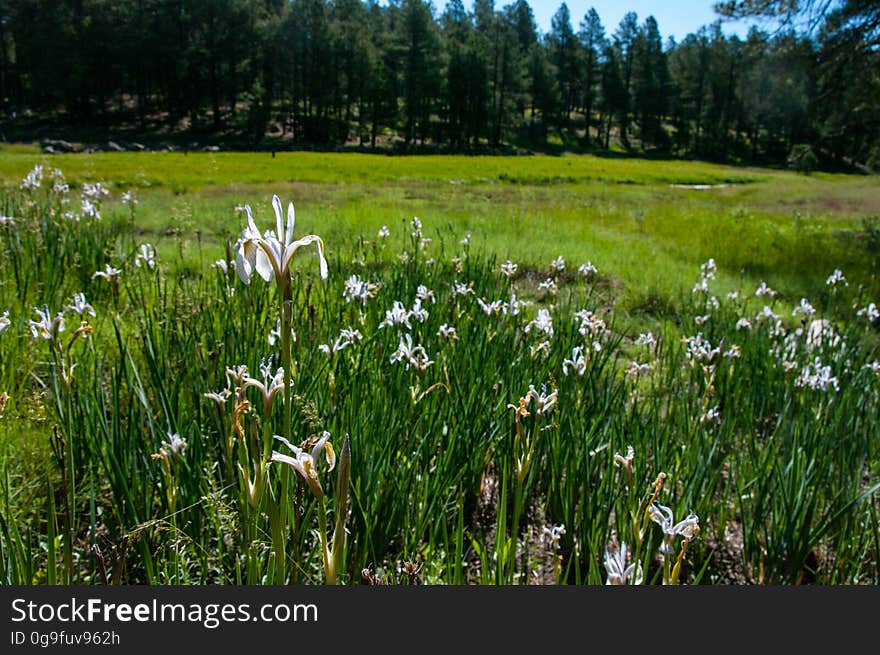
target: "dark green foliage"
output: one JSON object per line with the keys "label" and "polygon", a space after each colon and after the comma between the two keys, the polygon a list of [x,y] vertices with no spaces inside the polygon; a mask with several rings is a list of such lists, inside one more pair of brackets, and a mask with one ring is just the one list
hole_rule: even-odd
{"label": "dark green foliage", "polygon": [[757,0],[718,3],[718,13],[726,17],[771,16],[780,22],[771,33],[754,27],[746,39],[725,35],[721,21],[665,45],[657,20],[628,12],[608,39],[598,13],[590,8],[575,29],[569,6],[561,4],[546,35],[539,32],[527,0],[497,6],[494,0],[477,0],[469,8],[460,0],[448,3],[442,12],[425,0],[275,0],[259,3],[242,0],[144,0],[59,2],[10,0],[0,7],[0,125],[3,139],[30,140],[46,134],[106,146],[107,140],[218,144],[237,148],[312,146],[441,147],[455,150],[498,149],[506,146],[623,149],[738,162],[763,162],[784,165],[795,143],[811,147],[820,167],[876,167],[880,150],[880,4],[863,0],[841,2]]}

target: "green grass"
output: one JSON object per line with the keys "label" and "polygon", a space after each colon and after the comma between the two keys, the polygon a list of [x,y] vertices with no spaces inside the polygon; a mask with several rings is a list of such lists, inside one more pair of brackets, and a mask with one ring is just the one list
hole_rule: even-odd
{"label": "green grass", "polygon": [[[584,156],[484,157],[431,156],[399,157],[379,155],[316,153],[206,153],[108,153],[44,156],[20,147],[0,150],[0,178],[13,185],[37,162],[60,167],[73,185],[101,180],[117,190],[134,189],[140,197],[137,228],[166,251],[177,236],[192,245],[200,240],[207,257],[218,256],[228,235],[242,227],[242,216],[233,207],[246,203],[265,213],[272,192],[294,200],[305,229],[326,233],[331,246],[361,234],[370,239],[383,224],[390,225],[399,239],[413,215],[426,220],[432,238],[458,239],[470,229],[475,247],[542,268],[560,254],[572,265],[590,261],[623,286],[620,298],[636,306],[658,296],[672,300],[691,283],[688,271],[712,256],[719,263],[724,288],[756,285],[763,278],[796,303],[800,296],[817,292],[817,273],[843,267],[876,289],[876,255],[865,238],[863,220],[880,214],[880,191],[875,178],[819,174],[809,177],[781,171],[725,167],[697,162],[670,162]],[[678,189],[675,184],[727,185],[707,190]],[[191,245],[176,248],[191,253]]]}
{"label": "green grass", "polygon": [[[363,568],[382,579],[407,582],[401,564],[420,566],[419,581],[435,583],[605,582],[605,547],[616,539],[628,543],[648,583],[680,582],[868,583],[880,581],[876,506],[880,467],[880,378],[868,365],[878,357],[877,324],[855,314],[878,296],[870,222],[877,193],[868,179],[742,170],[698,164],[576,158],[394,158],[377,156],[198,154],[154,159],[152,154],[46,158],[63,169],[73,187],[67,204],[54,194],[20,192],[17,183],[39,156],[22,151],[2,153],[7,186],[0,205],[14,223],[0,226],[0,314],[8,310],[10,326],[0,337],[0,391],[10,395],[0,423],[0,579],[8,583],[101,583],[101,555],[110,581],[161,584],[321,582],[329,578],[317,535],[332,532],[337,516],[347,516],[340,582],[359,583]],[[321,234],[331,268],[327,281],[316,277],[314,245],[293,261],[291,401],[267,408],[254,386],[219,406],[203,394],[235,388],[227,370],[243,363],[257,377],[262,358],[273,356],[273,371],[288,356],[279,342],[269,340],[285,296],[273,285],[211,268],[246,223],[234,206],[249,203],[261,230],[272,227],[271,193],[297,204],[296,236]],[[265,487],[249,488],[281,434],[311,444],[326,429],[338,452],[347,434],[351,444],[350,480],[318,463],[324,501],[280,463],[269,464]],[[679,574],[671,567],[686,542],[677,535],[670,556],[659,555],[663,531],[644,514],[651,500],[671,508],[677,522],[693,511],[700,521]],[[49,340],[32,337],[27,323],[45,303],[53,316],[82,291],[97,310],[82,336],[72,340],[81,319],[66,308],[66,330]],[[63,218],[77,203],[84,169],[113,188],[100,220]],[[811,348],[792,309],[804,295],[833,326],[841,344]],[[395,300],[410,308],[422,283],[436,294],[423,323],[411,316],[411,328],[381,326]],[[127,175],[154,160],[165,164],[144,174],[163,181],[139,192],[134,213],[117,200]],[[423,372],[390,360],[405,333],[424,346],[433,363]],[[343,283],[353,274],[381,285],[365,304],[345,301]],[[513,410],[531,386],[559,396],[543,417],[533,399],[518,422]],[[476,299],[509,301],[513,292],[532,303],[517,314],[486,315]],[[839,383],[823,391],[802,386],[817,356]],[[359,329],[365,338],[328,357],[317,346],[332,343],[347,326]],[[158,245],[158,268],[135,267],[135,254],[145,241]],[[595,336],[578,330],[577,312],[587,308],[606,322]],[[213,182],[173,190],[213,160],[219,172]],[[709,256],[719,264],[708,293],[691,292]],[[185,455],[155,458],[170,432],[187,440]],[[682,340],[699,334],[721,350],[701,359]],[[544,339],[531,322],[541,308],[551,312],[555,332]],[[119,288],[93,276],[109,264],[123,270]],[[710,183],[739,180],[705,192],[671,187],[671,182]],[[842,268],[850,286],[831,289],[824,282],[833,269]],[[588,357],[580,376],[567,361],[579,345]],[[543,527],[566,526],[555,546],[540,539]],[[783,293],[774,299],[753,296],[760,279]],[[415,215],[432,241],[422,246],[411,236]],[[631,480],[616,456],[634,447]],[[499,273],[508,257],[521,265],[513,280]],[[575,272],[589,259],[601,274],[585,279]],[[779,323],[756,319],[766,303],[779,315]],[[472,283],[473,295],[454,297],[455,282]],[[559,293],[546,295],[537,286],[552,275]],[[633,362],[652,365],[641,377],[626,375]],[[650,328],[658,345],[639,345],[637,336]],[[552,273],[549,263],[562,254],[566,272]],[[439,335],[443,324],[456,327],[457,341]],[[387,223],[392,236],[381,242],[375,232]],[[650,486],[661,471],[668,477],[659,491]]]}
{"label": "green grass", "polygon": [[1,150],[0,175],[12,179],[21,178],[36,161],[60,168],[73,180],[112,180],[122,186],[142,189],[164,187],[174,190],[191,191],[230,184],[345,183],[421,182],[427,180],[437,182],[461,181],[466,184],[494,183],[551,185],[563,183],[609,182],[615,184],[702,184],[743,183],[766,179],[766,174],[756,169],[739,169],[694,162],[653,162],[644,160],[571,156],[558,157],[542,156],[512,158],[500,156],[474,157],[450,156],[395,156],[341,153],[279,152],[274,157],[269,153],[185,153],[178,152],[104,153],[40,156],[27,147],[6,147]]}

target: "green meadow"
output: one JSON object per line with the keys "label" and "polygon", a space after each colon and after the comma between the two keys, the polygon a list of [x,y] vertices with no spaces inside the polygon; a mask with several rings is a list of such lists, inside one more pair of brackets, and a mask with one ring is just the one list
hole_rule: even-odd
{"label": "green meadow", "polygon": [[[4,584],[873,584],[880,582],[880,377],[878,265],[880,261],[880,187],[875,178],[591,156],[401,157],[347,153],[101,153],[47,156],[26,145],[0,149],[0,578]],[[251,207],[256,230],[249,230],[244,206]]]}
{"label": "green meadow", "polygon": [[0,178],[15,186],[36,162],[61,169],[70,183],[102,182],[115,191],[133,190],[139,199],[137,229],[164,251],[172,248],[193,263],[200,253],[207,259],[219,254],[226,239],[243,225],[235,207],[248,203],[257,211],[268,212],[271,193],[293,200],[305,229],[324,233],[330,251],[358,236],[372,237],[382,225],[388,225],[398,238],[413,215],[425,220],[432,238],[457,238],[471,230],[475,248],[539,267],[560,255],[573,262],[590,261],[623,287],[621,296],[634,306],[672,299],[690,282],[692,268],[712,256],[721,268],[721,284],[729,288],[765,279],[798,302],[795,296],[819,289],[821,274],[839,268],[858,274],[872,285],[880,246],[868,227],[880,216],[880,188],[875,177],[817,174],[809,176],[765,169],[726,167],[707,163],[582,156],[463,157],[459,156],[395,156],[342,153],[284,152],[272,153],[106,153],[42,156],[31,147],[7,147],[0,157]]}

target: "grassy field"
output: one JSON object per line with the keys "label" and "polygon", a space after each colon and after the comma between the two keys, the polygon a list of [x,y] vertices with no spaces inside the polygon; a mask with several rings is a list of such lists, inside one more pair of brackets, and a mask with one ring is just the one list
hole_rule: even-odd
{"label": "grassy field", "polygon": [[[101,181],[117,192],[133,189],[139,199],[137,229],[163,253],[174,251],[196,267],[221,254],[224,241],[242,225],[235,207],[249,202],[256,211],[267,212],[272,193],[294,200],[305,229],[324,234],[331,250],[361,234],[370,239],[382,225],[388,225],[401,244],[410,218],[418,216],[431,226],[426,237],[456,240],[471,230],[474,248],[540,268],[561,254],[568,261],[590,261],[623,287],[618,297],[629,307],[665,305],[689,285],[692,268],[713,257],[719,266],[719,284],[726,290],[764,279],[796,304],[800,296],[819,291],[822,274],[840,268],[858,275],[868,285],[875,285],[880,238],[870,239],[864,221],[880,217],[880,186],[875,178],[818,174],[809,177],[788,172],[725,167],[705,163],[586,157],[462,157],[446,156],[396,157],[380,155],[306,153],[155,153],[105,153],[45,156],[21,146],[0,151],[0,179],[15,186],[35,163],[61,168],[71,185]],[[708,189],[680,188],[691,185],[710,185]]]}
{"label": "grassy field", "polygon": [[[304,153],[126,153],[48,156],[19,145],[0,152],[0,520],[0,580],[28,584],[384,583],[877,584],[880,580],[880,375],[877,301],[880,198],[876,179],[722,167],[708,164],[580,157],[407,157]],[[243,233],[249,204],[259,230],[276,229],[272,194],[296,205],[295,237],[320,235],[266,281],[251,268],[271,237]],[[327,257],[327,277],[322,280],[316,249]],[[21,181],[40,163],[43,177]]]}

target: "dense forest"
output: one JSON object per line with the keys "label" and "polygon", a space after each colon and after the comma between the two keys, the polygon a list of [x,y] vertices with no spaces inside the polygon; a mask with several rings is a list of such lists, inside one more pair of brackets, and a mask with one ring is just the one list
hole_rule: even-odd
{"label": "dense forest", "polygon": [[423,0],[268,0],[0,0],[0,130],[4,139],[37,138],[42,135],[88,134],[96,140],[127,134],[251,147],[281,146],[430,148],[469,151],[515,147],[617,150],[729,161],[780,163],[805,168],[821,165],[880,167],[880,2],[865,0],[800,4],[813,9],[813,21],[782,21],[778,30],[751,29],[746,38],[724,34],[722,17],[797,14],[797,1],[722,2],[716,8],[720,19],[677,42],[664,36],[655,18],[628,13],[618,26],[603,25],[595,9],[577,17],[562,3],[548,33],[541,33],[526,0],[497,7],[493,0],[449,1],[441,11]]}

